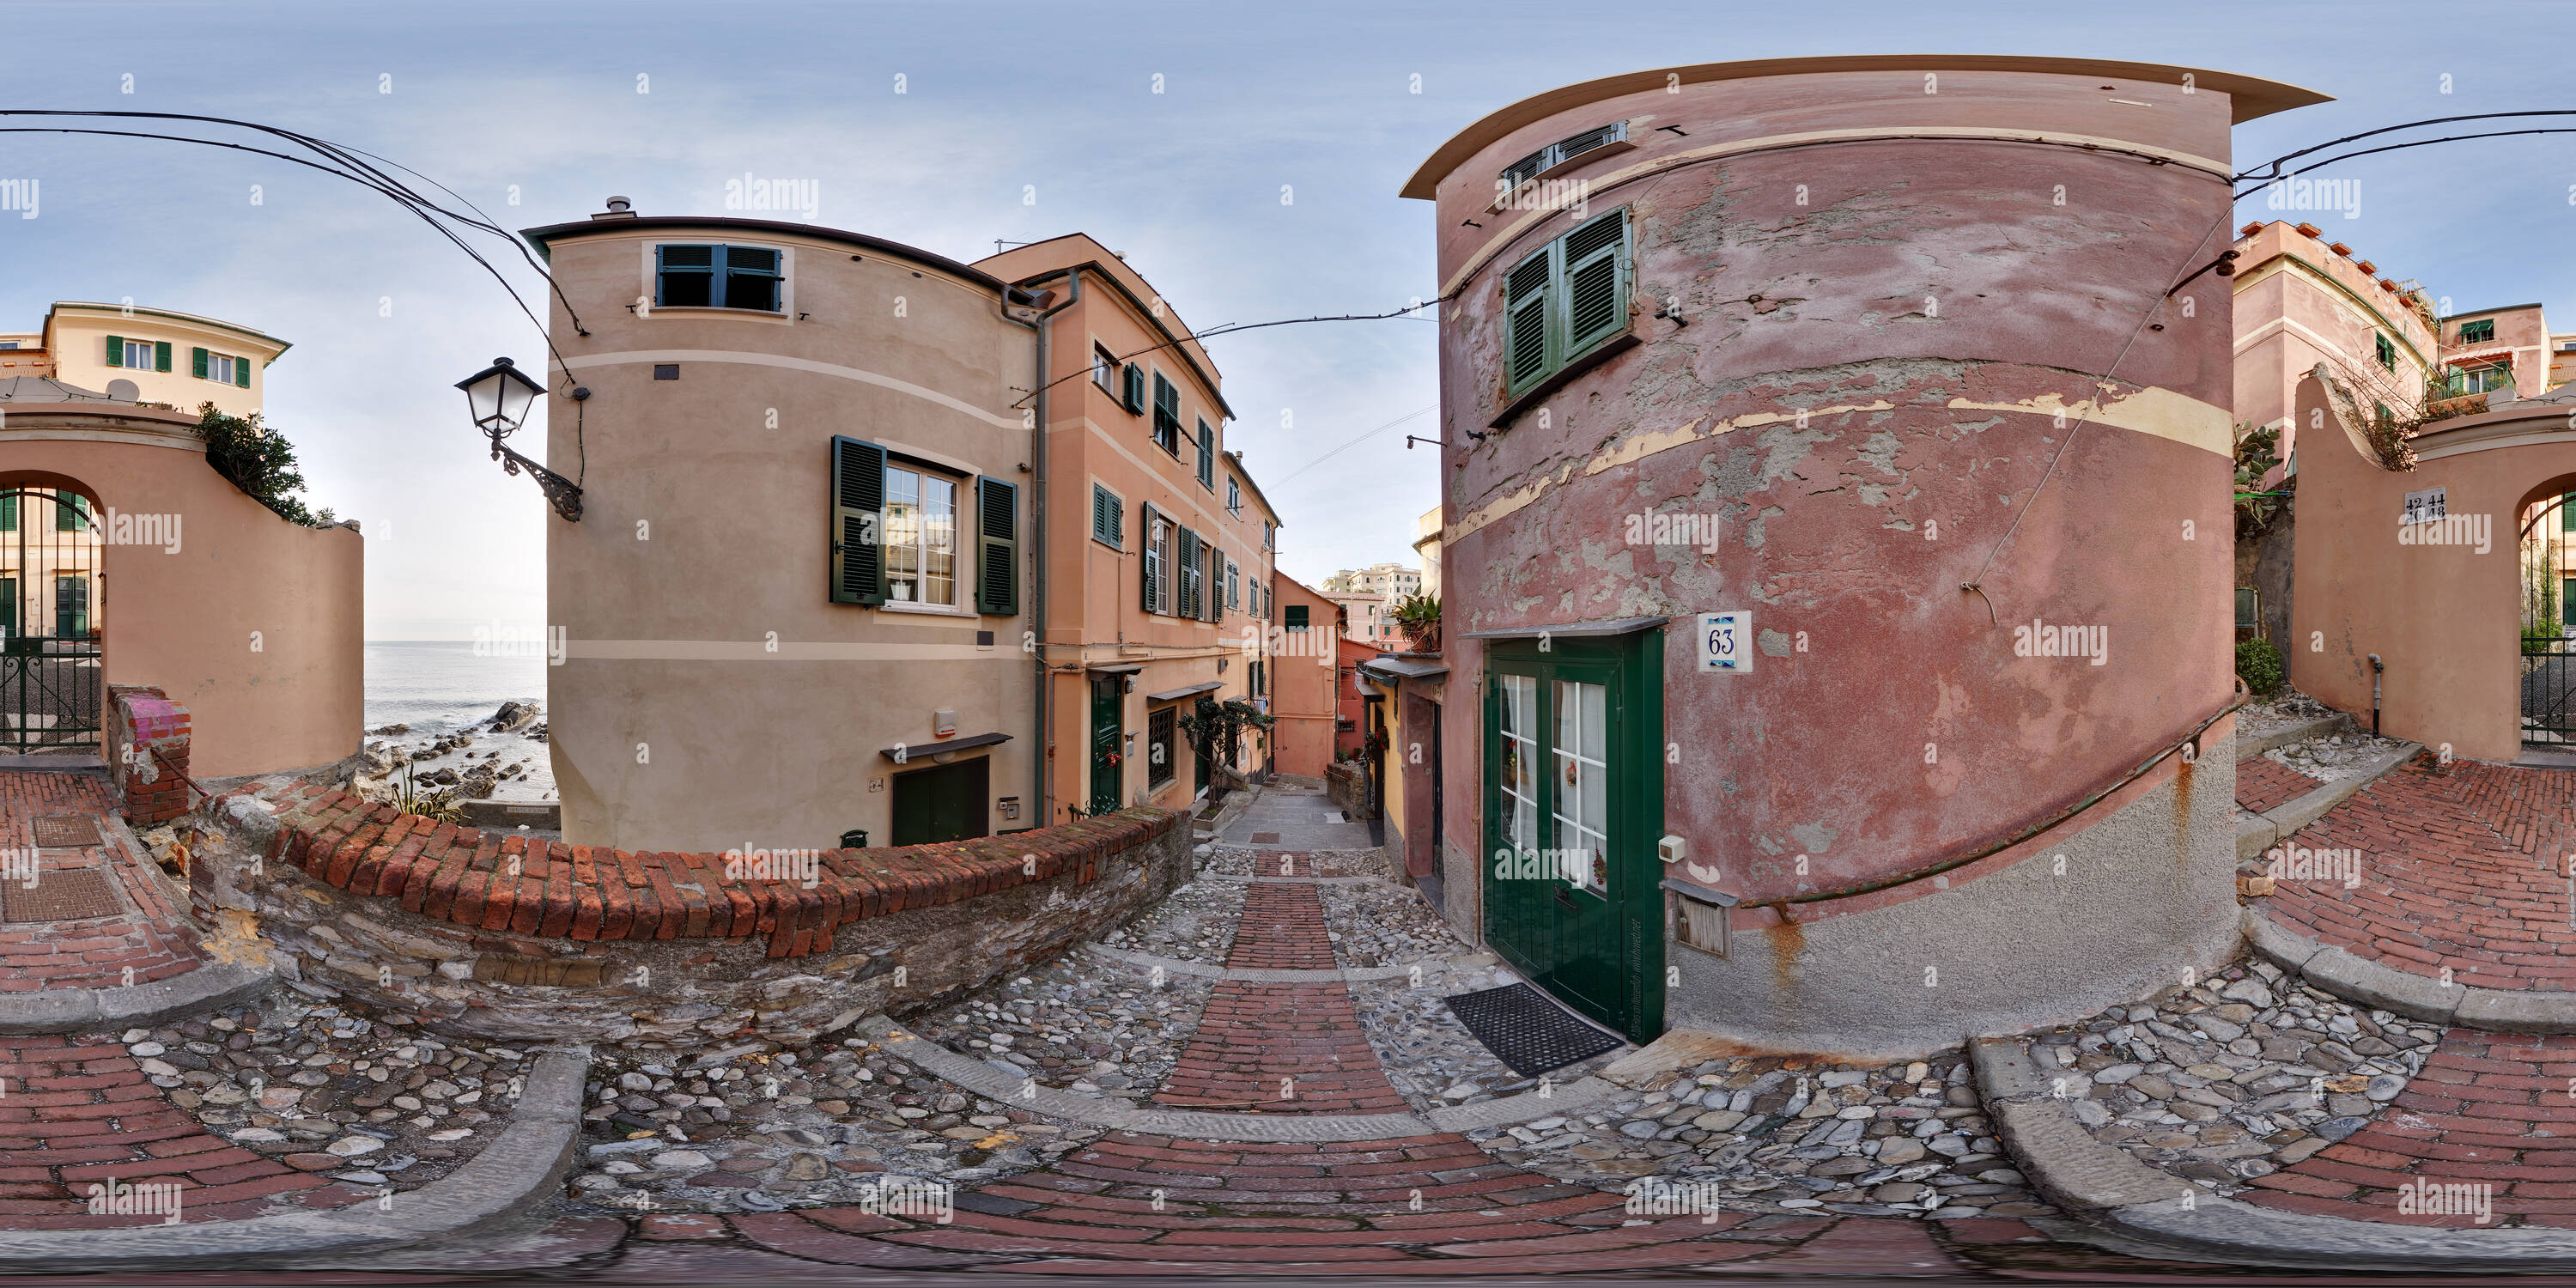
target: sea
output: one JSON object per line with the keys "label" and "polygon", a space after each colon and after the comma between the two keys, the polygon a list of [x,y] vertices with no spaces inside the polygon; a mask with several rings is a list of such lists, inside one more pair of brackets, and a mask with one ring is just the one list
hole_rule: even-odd
{"label": "sea", "polygon": [[[365,686],[364,719],[370,732],[396,723],[410,726],[409,733],[393,736],[398,743],[424,743],[440,735],[488,721],[505,701],[534,701],[544,708],[548,691],[544,656],[492,656],[494,649],[468,641],[368,641],[364,647]],[[515,734],[479,735],[468,751],[502,750],[502,763],[525,761],[527,776],[502,783],[494,795],[508,799],[550,799],[554,786],[545,742]],[[452,755],[422,766],[462,763],[460,756]]]}

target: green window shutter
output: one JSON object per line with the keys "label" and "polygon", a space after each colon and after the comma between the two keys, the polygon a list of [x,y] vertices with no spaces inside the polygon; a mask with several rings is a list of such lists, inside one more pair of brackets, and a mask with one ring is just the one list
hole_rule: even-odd
{"label": "green window shutter", "polygon": [[196,378],[203,379],[207,377],[210,356],[207,349],[195,346],[192,350],[192,373]]}
{"label": "green window shutter", "polygon": [[1216,452],[1214,430],[1202,419],[1197,423],[1199,458],[1198,468],[1199,480],[1203,486],[1213,489],[1214,465]]}
{"label": "green window shutter", "polygon": [[112,368],[123,367],[124,337],[111,335],[106,338],[106,365]]}
{"label": "green window shutter", "polygon": [[251,359],[244,357],[236,357],[234,363],[235,385],[247,389],[251,382]]}
{"label": "green window shutter", "polygon": [[1551,368],[1549,336],[1551,316],[1549,287],[1552,276],[1552,261],[1556,248],[1552,245],[1532,254],[1507,275],[1505,283],[1507,324],[1506,355],[1507,388],[1515,393],[1532,385]]}
{"label": "green window shutter", "polygon": [[1626,211],[1614,211],[1567,234],[1562,258],[1566,300],[1565,340],[1561,360],[1570,359],[1624,329],[1628,320],[1626,281],[1628,269]]}
{"label": "green window shutter", "polygon": [[1293,604],[1284,607],[1282,611],[1282,625],[1286,630],[1304,630],[1310,627],[1310,606],[1302,604]]}
{"label": "green window shutter", "polygon": [[160,341],[154,343],[155,363],[155,371],[167,373],[171,370],[172,347],[169,342]]}
{"label": "green window shutter", "polygon": [[1119,498],[1104,487],[1095,483],[1093,497],[1094,537],[1116,547],[1123,548],[1123,508]]}
{"label": "green window shutter", "polygon": [[1146,409],[1146,393],[1145,374],[1142,368],[1134,364],[1128,364],[1124,370],[1124,388],[1123,399],[1125,407],[1131,414],[1143,414]]}
{"label": "green window shutter", "polygon": [[977,609],[981,614],[1014,615],[1018,612],[1017,585],[1017,484],[989,477],[977,477],[976,494],[979,530],[978,555]]}
{"label": "green window shutter", "polygon": [[885,493],[885,451],[880,445],[837,435],[831,443],[832,530],[830,568],[831,602],[876,605],[886,602],[881,539]]}
{"label": "green window shutter", "polygon": [[1200,615],[1199,597],[1200,583],[1199,545],[1196,533],[1185,526],[1175,526],[1175,546],[1177,553],[1178,573],[1177,616],[1195,619]]}
{"label": "green window shutter", "polygon": [[14,493],[0,494],[0,532],[13,532],[17,530],[18,496]]}
{"label": "green window shutter", "polygon": [[2570,493],[2563,497],[2560,511],[2561,521],[2561,531],[2576,532],[2576,493]]}
{"label": "green window shutter", "polygon": [[1140,561],[1142,580],[1142,599],[1144,611],[1150,614],[1163,612],[1162,589],[1165,577],[1163,541],[1155,534],[1156,517],[1150,505],[1140,504],[1139,515],[1140,533],[1143,549]]}
{"label": "green window shutter", "polygon": [[1205,605],[1204,618],[1211,623],[1221,622],[1225,604],[1226,577],[1230,566],[1221,553],[1212,543],[1206,547],[1202,561],[1205,585],[1204,600]]}

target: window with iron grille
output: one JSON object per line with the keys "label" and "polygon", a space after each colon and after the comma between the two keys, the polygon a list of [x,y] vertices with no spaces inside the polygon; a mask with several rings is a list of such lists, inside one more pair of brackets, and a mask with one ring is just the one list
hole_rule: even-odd
{"label": "window with iron grille", "polygon": [[1114,548],[1123,549],[1123,503],[1118,496],[1095,482],[1093,497],[1093,538]]}
{"label": "window with iron grille", "polygon": [[1148,729],[1149,788],[1159,788],[1173,780],[1177,773],[1176,706],[1166,706],[1149,714]]}
{"label": "window with iron grille", "polygon": [[1612,122],[1556,142],[1514,163],[1502,172],[1498,186],[1500,192],[1507,193],[1529,179],[1574,157],[1612,143],[1624,141],[1626,120]]}
{"label": "window with iron grille", "polygon": [[1517,397],[1627,329],[1631,264],[1627,213],[1622,208],[1588,221],[1525,258],[1505,275],[1506,350],[1505,359],[1507,393]]}
{"label": "window with iron grille", "polygon": [[711,244],[657,246],[655,307],[711,307],[778,313],[781,307],[782,253],[777,249]]}

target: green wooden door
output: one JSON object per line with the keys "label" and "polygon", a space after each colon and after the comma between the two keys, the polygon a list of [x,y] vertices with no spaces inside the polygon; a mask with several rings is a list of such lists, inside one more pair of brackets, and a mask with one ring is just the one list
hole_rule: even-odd
{"label": "green wooden door", "polygon": [[950,764],[896,775],[894,782],[892,845],[901,846],[976,838],[988,835],[989,758],[980,756]]}
{"label": "green wooden door", "polygon": [[1485,701],[1485,929],[1490,947],[1558,999],[1639,1042],[1662,1032],[1663,896],[1654,848],[1661,833],[1661,636],[1649,631],[1621,639],[1500,643],[1490,652]]}
{"label": "green wooden door", "polygon": [[1122,795],[1120,753],[1123,742],[1123,703],[1124,681],[1120,675],[1095,675],[1091,681],[1091,755],[1089,812],[1095,816],[1119,810]]}

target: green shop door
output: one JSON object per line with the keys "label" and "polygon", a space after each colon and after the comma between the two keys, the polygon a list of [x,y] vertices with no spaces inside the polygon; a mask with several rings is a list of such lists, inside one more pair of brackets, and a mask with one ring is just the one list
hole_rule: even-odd
{"label": "green shop door", "polygon": [[1091,680],[1091,748],[1089,813],[1096,816],[1114,812],[1121,808],[1121,750],[1123,742],[1123,677],[1117,674],[1095,675]]}
{"label": "green shop door", "polygon": [[979,838],[988,835],[989,757],[979,756],[947,765],[898,774],[893,781],[892,845],[899,846]]}
{"label": "green shop door", "polygon": [[1637,1042],[1649,1042],[1662,1031],[1664,898],[1655,846],[1662,833],[1661,635],[1648,631],[1610,639],[1552,639],[1543,650],[1536,641],[1497,641],[1488,656],[1485,723],[1485,931],[1491,948],[1559,1000]]}

